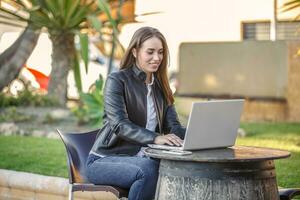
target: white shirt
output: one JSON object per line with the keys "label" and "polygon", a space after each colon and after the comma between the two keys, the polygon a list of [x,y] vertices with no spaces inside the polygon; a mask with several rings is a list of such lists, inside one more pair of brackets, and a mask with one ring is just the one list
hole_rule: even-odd
{"label": "white shirt", "polygon": [[[147,91],[148,89],[147,96],[147,121],[146,126],[145,128],[151,131],[155,131],[156,127],[158,123],[157,121],[157,117],[154,103],[152,91],[152,86],[154,82],[154,75],[152,75],[152,79],[151,83],[147,84]],[[144,151],[145,147],[142,147],[139,152],[138,152],[136,156],[140,157],[144,157],[145,156]]]}
{"label": "white shirt", "polygon": [[155,106],[154,104],[152,92],[152,86],[154,82],[154,75],[152,75],[152,79],[151,83],[147,84],[148,93],[147,94],[147,121],[146,126],[145,128],[151,131],[155,131],[155,129],[158,123],[157,121],[156,114]]}

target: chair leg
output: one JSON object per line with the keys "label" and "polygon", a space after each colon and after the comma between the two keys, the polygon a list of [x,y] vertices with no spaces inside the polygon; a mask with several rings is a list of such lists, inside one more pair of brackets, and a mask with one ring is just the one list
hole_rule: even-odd
{"label": "chair leg", "polygon": [[69,184],[69,200],[73,200],[73,184]]}

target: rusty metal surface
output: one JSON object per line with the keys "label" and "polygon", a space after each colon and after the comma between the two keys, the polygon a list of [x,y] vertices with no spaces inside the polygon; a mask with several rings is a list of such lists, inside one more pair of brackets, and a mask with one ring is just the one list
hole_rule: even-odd
{"label": "rusty metal surface", "polygon": [[171,160],[189,161],[196,162],[239,162],[254,161],[271,160],[283,158],[286,158],[290,156],[290,152],[282,150],[276,149],[256,147],[242,146],[234,146],[229,148],[215,149],[205,150],[193,151],[194,154],[181,156],[163,153],[162,150],[147,148],[145,152],[147,156],[155,158]]}

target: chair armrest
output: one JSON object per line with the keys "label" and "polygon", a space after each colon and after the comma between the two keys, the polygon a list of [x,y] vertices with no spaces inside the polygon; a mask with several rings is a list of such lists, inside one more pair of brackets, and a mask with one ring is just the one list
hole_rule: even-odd
{"label": "chair armrest", "polygon": [[290,200],[294,197],[296,196],[300,196],[300,188],[289,188],[285,189],[279,189],[280,200]]}

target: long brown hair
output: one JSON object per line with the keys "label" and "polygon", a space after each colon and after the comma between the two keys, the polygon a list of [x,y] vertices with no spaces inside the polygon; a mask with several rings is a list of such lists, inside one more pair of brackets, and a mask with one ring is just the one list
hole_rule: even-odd
{"label": "long brown hair", "polygon": [[161,63],[156,73],[157,78],[161,85],[164,96],[166,99],[168,104],[171,105],[174,103],[174,98],[168,81],[167,70],[168,65],[169,61],[169,52],[165,37],[160,32],[160,31],[154,28],[150,27],[142,27],[135,32],[131,40],[123,58],[122,59],[120,65],[120,69],[125,69],[133,66],[136,62],[135,58],[132,52],[134,48],[138,52],[144,42],[149,39],[153,37],[155,37],[159,39],[162,43],[163,47],[163,58]]}

